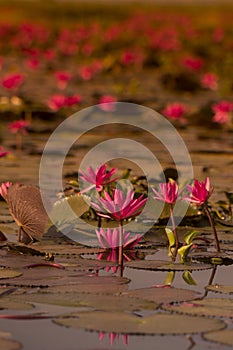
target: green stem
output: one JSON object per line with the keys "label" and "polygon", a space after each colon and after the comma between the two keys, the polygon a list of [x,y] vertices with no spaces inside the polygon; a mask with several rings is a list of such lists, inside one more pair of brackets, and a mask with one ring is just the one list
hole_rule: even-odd
{"label": "green stem", "polygon": [[120,220],[119,231],[119,254],[118,263],[119,273],[119,277],[122,277],[123,275],[123,220]]}
{"label": "green stem", "polygon": [[216,250],[219,254],[221,252],[220,247],[220,246],[217,233],[214,223],[209,210],[208,207],[207,203],[204,203],[204,209],[207,216],[209,220],[214,236],[216,248]]}
{"label": "green stem", "polygon": [[179,241],[177,232],[175,223],[174,219],[173,208],[171,203],[170,205],[170,215],[172,223],[172,227],[174,235],[175,235],[175,251],[173,255],[174,260],[175,262],[177,254],[179,247]]}

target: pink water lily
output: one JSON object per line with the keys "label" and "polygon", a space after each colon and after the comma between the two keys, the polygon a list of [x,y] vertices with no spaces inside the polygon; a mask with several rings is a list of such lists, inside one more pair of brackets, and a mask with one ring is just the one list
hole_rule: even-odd
{"label": "pink water lily", "polygon": [[19,120],[12,122],[7,125],[7,126],[10,131],[10,132],[15,134],[18,133],[23,134],[27,134],[27,128],[30,124],[30,122],[25,120]]}
{"label": "pink water lily", "polygon": [[7,197],[8,188],[13,184],[9,181],[5,182],[3,182],[0,187],[0,194],[4,199],[5,201]]}
{"label": "pink water lily", "polygon": [[4,151],[2,147],[0,145],[0,158],[4,157],[9,154],[9,151]]}
{"label": "pink water lily", "polygon": [[218,76],[214,73],[210,72],[206,72],[208,73],[203,74],[201,78],[201,83],[202,87],[207,88],[214,91],[218,89]]}
{"label": "pink water lily", "polygon": [[95,188],[97,192],[101,192],[102,191],[104,186],[108,185],[113,182],[114,182],[119,178],[112,178],[111,180],[112,175],[116,172],[116,168],[113,168],[109,171],[107,171],[107,167],[106,164],[105,164],[100,167],[95,170],[94,170],[92,166],[91,165],[88,169],[88,173],[86,175],[85,173],[80,171],[80,173],[79,178],[84,181],[91,185],[88,186],[88,187],[81,191],[81,193],[84,193],[94,188]]}
{"label": "pink water lily", "polygon": [[164,202],[170,204],[174,204],[176,201],[178,197],[178,191],[179,189],[177,184],[176,181],[173,180],[166,183],[160,183],[159,185],[159,189],[158,191],[153,188],[152,189],[155,195],[153,198],[162,202]]}
{"label": "pink water lily", "polygon": [[185,104],[177,102],[173,102],[175,103],[170,103],[162,110],[162,114],[164,114],[167,118],[175,120],[179,120],[179,121],[183,122],[187,121],[185,119],[187,112],[187,108]]}
{"label": "pink water lily", "polygon": [[4,88],[8,90],[12,90],[17,88],[22,84],[24,80],[24,76],[22,74],[18,73],[14,73],[6,76],[2,79],[2,85]]}
{"label": "pink water lily", "polygon": [[[119,241],[120,235],[119,228],[115,228],[113,229],[107,228],[106,232],[103,228],[98,229],[100,230],[96,230],[96,234],[100,244],[104,249],[112,248],[113,249],[119,247]],[[125,232],[127,231],[123,230],[123,248],[126,249],[131,249],[141,240],[142,236],[143,235],[137,234],[131,236],[130,232]]]}
{"label": "pink water lily", "polygon": [[198,205],[201,205],[207,202],[213,191],[213,186],[211,189],[210,185],[210,181],[209,177],[207,177],[204,182],[199,181],[196,179],[194,180],[194,184],[192,185],[187,185],[186,188],[190,193],[190,196],[187,196],[182,199],[184,199],[190,202],[194,203]]}
{"label": "pink water lily", "polygon": [[91,205],[100,213],[97,213],[101,216],[109,218],[113,218],[116,220],[121,221],[127,218],[136,216],[140,213],[147,200],[142,193],[137,199],[134,196],[134,190],[130,190],[125,196],[122,191],[118,189],[114,189],[112,198],[105,190],[104,193],[104,198],[100,197],[99,196],[98,203],[92,202],[91,201]]}
{"label": "pink water lily", "polygon": [[225,100],[220,101],[220,102],[213,105],[212,104],[212,109],[214,113],[215,113],[213,117],[213,121],[220,124],[225,124],[229,122],[231,117],[231,113],[233,110],[233,103],[230,102]]}

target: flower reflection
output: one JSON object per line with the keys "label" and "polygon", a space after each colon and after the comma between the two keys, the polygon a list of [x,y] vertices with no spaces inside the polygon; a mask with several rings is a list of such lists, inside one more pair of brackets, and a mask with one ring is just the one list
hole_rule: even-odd
{"label": "flower reflection", "polygon": [[[121,334],[117,333],[106,333],[103,332],[99,333],[99,340],[102,342],[106,335],[110,336],[109,337],[109,341],[111,347],[112,346],[116,343],[119,342],[119,335]],[[128,335],[126,334],[122,334],[122,338],[124,345],[128,345]]]}
{"label": "flower reflection", "polygon": [[[98,254],[96,259],[100,261],[101,260],[107,261],[110,262],[118,263],[119,259],[119,248],[114,248],[116,249],[106,249],[102,252]],[[127,262],[132,260],[136,260],[137,256],[135,255],[137,255],[136,251],[130,250],[132,251],[123,251],[123,262]],[[106,272],[113,271],[111,272],[115,273],[118,271],[118,267],[120,266],[106,266]]]}

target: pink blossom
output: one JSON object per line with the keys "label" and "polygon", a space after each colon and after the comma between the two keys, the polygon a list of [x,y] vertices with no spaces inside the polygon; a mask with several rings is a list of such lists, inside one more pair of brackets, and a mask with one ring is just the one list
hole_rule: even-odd
{"label": "pink blossom", "polygon": [[53,111],[56,112],[63,108],[67,108],[79,103],[80,103],[81,99],[81,98],[79,95],[67,96],[59,94],[58,94],[51,96],[51,97],[47,102],[48,107]]}
{"label": "pink blossom", "polygon": [[106,111],[106,112],[115,110],[115,108],[114,103],[117,102],[117,98],[115,96],[109,95],[104,95],[100,98],[99,102],[99,106],[102,110]]}
{"label": "pink blossom", "polygon": [[58,84],[58,88],[60,89],[64,89],[67,85],[68,82],[71,78],[71,74],[67,72],[63,71],[56,71],[54,74],[54,75],[57,80]]}
{"label": "pink blossom", "polygon": [[79,73],[82,79],[86,81],[91,80],[93,76],[93,72],[94,74],[92,67],[90,66],[84,66],[80,68]]}
{"label": "pink blossom", "polygon": [[202,87],[207,88],[213,90],[217,90],[218,88],[218,78],[216,74],[214,73],[208,72],[204,74],[203,74],[201,78],[201,83]]}
{"label": "pink blossom", "polygon": [[140,65],[143,61],[143,56],[142,52],[133,50],[128,50],[124,52],[123,52],[121,56],[120,60],[122,64],[123,65],[127,66],[129,65],[136,64]]}
{"label": "pink blossom", "polygon": [[223,100],[222,101],[216,104],[212,105],[212,109],[214,112],[213,121],[220,124],[225,124],[229,122],[231,118],[231,113],[233,110],[233,103]]}
{"label": "pink blossom", "polygon": [[163,114],[167,117],[171,119],[183,121],[184,123],[185,119],[185,116],[187,112],[187,108],[186,105],[183,104],[178,102],[173,102],[175,103],[169,103],[162,111]]}
{"label": "pink blossom", "polygon": [[[96,234],[98,239],[101,246],[105,249],[111,248],[112,249],[119,247],[119,243],[120,235],[119,228],[115,228],[113,229],[107,228],[106,233],[103,228],[98,229],[100,230],[96,230]],[[137,234],[132,237],[131,236],[130,232],[125,232],[127,231],[123,230],[123,248],[126,249],[131,249],[141,240],[142,236],[143,235]]]}
{"label": "pink blossom", "polygon": [[187,68],[192,71],[198,71],[203,67],[204,63],[203,59],[198,57],[188,56],[190,57],[187,57],[182,60],[182,64]]}
{"label": "pink blossom", "polygon": [[176,201],[178,197],[178,186],[176,182],[177,181],[172,180],[166,183],[160,183],[159,185],[159,189],[158,191],[153,188],[152,189],[155,195],[153,198],[160,201],[170,204],[174,204]]}
{"label": "pink blossom", "polygon": [[5,201],[7,197],[8,188],[13,184],[9,181],[5,182],[3,182],[0,187],[0,194],[4,199]]}
{"label": "pink blossom", "polygon": [[80,172],[79,179],[83,180],[89,184],[91,184],[91,186],[89,186],[85,189],[80,192],[84,193],[94,188],[96,188],[97,193],[102,191],[104,186],[108,185],[113,182],[114,182],[119,178],[115,178],[111,179],[112,175],[116,172],[116,169],[114,168],[107,172],[106,169],[106,164],[105,164],[95,170],[90,166],[88,169],[88,174],[83,173],[85,172]]}
{"label": "pink blossom", "polygon": [[7,126],[11,133],[16,133],[27,134],[27,128],[30,124],[30,122],[23,120],[19,120],[15,121],[10,123],[9,122]]}
{"label": "pink blossom", "polygon": [[22,84],[24,80],[24,76],[23,75],[18,73],[17,74],[13,73],[15,74],[10,74],[6,76],[2,79],[2,86],[7,89],[10,90],[16,89],[17,88]]}
{"label": "pink blossom", "polygon": [[187,196],[183,198],[183,199],[196,204],[199,205],[201,205],[205,203],[209,198],[213,192],[213,188],[214,187],[210,188],[210,180],[208,176],[203,183],[195,179],[194,182],[193,186],[191,185],[187,185],[186,188],[190,193],[190,196]]}
{"label": "pink blossom", "polygon": [[98,211],[99,211],[98,215],[109,218],[113,218],[116,220],[121,221],[127,218],[136,216],[140,213],[147,200],[142,193],[138,198],[134,198],[134,190],[130,190],[125,196],[122,191],[118,189],[113,189],[113,196],[111,197],[108,192],[104,191],[104,197],[98,197],[98,203],[92,202],[91,201],[91,205]]}
{"label": "pink blossom", "polygon": [[3,151],[3,149],[0,145],[0,158],[4,157],[9,154],[9,151]]}
{"label": "pink blossom", "polygon": [[29,58],[26,62],[26,64],[29,68],[34,69],[35,69],[39,68],[40,64],[39,59],[35,57],[33,58]]}

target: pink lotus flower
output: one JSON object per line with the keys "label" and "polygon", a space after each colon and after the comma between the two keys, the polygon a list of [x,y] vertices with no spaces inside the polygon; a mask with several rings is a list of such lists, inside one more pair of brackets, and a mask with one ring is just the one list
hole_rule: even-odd
{"label": "pink lotus flower", "polygon": [[[115,342],[119,340],[119,334],[117,333],[109,333],[109,336],[110,346],[113,346]],[[124,345],[128,345],[128,335],[124,334],[122,334],[122,338],[124,343]],[[105,338],[106,334],[107,333],[102,332],[100,333],[99,334],[99,340],[101,341]]]}
{"label": "pink lotus flower", "polygon": [[194,182],[193,186],[191,185],[187,185],[186,187],[188,191],[189,191],[191,195],[187,197],[187,196],[183,198],[183,199],[196,204],[199,205],[201,205],[207,202],[213,191],[213,186],[211,189],[210,186],[210,181],[208,176],[203,183],[195,179]]}
{"label": "pink lotus flower", "polygon": [[80,77],[85,81],[91,80],[94,74],[93,70],[91,66],[84,66],[80,68],[79,73]]}
{"label": "pink lotus flower", "polygon": [[230,115],[233,110],[233,103],[224,100],[214,105],[213,104],[212,109],[215,113],[213,117],[213,121],[218,123],[221,124],[225,124],[229,122],[231,117],[231,115]]}
{"label": "pink lotus flower", "polygon": [[[98,229],[100,230],[96,230],[96,234],[98,239],[101,246],[105,249],[111,248],[112,249],[119,247],[119,243],[120,235],[119,229],[117,228],[112,229],[108,228],[106,232],[103,228]],[[142,236],[143,235],[137,234],[132,237],[131,236],[130,232],[125,232],[127,231],[123,230],[123,248],[126,249],[131,249],[141,240]]]}
{"label": "pink lotus flower", "polygon": [[8,124],[7,126],[11,133],[17,134],[15,133],[23,134],[23,135],[27,134],[27,128],[30,124],[30,122],[28,121],[22,120],[18,120]]}
{"label": "pink lotus flower", "polygon": [[10,74],[6,76],[2,79],[2,85],[5,89],[12,90],[17,88],[22,84],[24,80],[24,76],[22,74],[16,73],[18,74]]}
{"label": "pink lotus flower", "polygon": [[72,107],[72,106],[80,103],[81,101],[81,96],[79,95],[73,95],[71,96],[66,96],[65,102],[65,106],[68,107]]}
{"label": "pink lotus flower", "polygon": [[82,172],[80,172],[79,178],[87,183],[92,185],[81,191],[81,193],[84,193],[94,188],[95,188],[97,192],[101,192],[103,189],[103,187],[108,185],[113,182],[114,182],[119,178],[115,178],[111,179],[112,175],[116,172],[116,169],[114,168],[107,172],[106,169],[106,164],[105,164],[95,170],[90,166],[88,169],[88,174],[86,174]]}
{"label": "pink lotus flower", "polygon": [[203,75],[201,78],[201,83],[202,87],[207,88],[214,91],[218,89],[218,78],[216,74],[214,73],[208,72],[204,74]]}
{"label": "pink lotus flower", "polygon": [[7,197],[8,188],[12,185],[12,183],[8,181],[9,182],[3,182],[0,187],[0,194],[4,199],[5,201]]}
{"label": "pink lotus flower", "polygon": [[178,186],[176,182],[176,181],[173,180],[166,183],[160,183],[159,186],[159,191],[158,191],[153,188],[152,189],[155,195],[153,198],[162,202],[170,204],[174,204],[176,201],[178,197]]}
{"label": "pink lotus flower", "polygon": [[[98,211],[99,211],[98,215],[109,218],[113,218],[116,220],[121,221],[127,218],[136,216],[140,213],[148,198],[143,198],[144,196],[142,193],[138,198],[134,198],[134,190],[130,190],[125,196],[122,191],[118,189],[114,189],[112,198],[105,190],[104,192],[104,198],[99,197],[99,203],[91,202],[91,205]],[[101,214],[104,212],[105,214]]]}
{"label": "pink lotus flower", "polygon": [[10,153],[9,151],[3,151],[3,149],[0,145],[0,158],[4,157]]}
{"label": "pink lotus flower", "polygon": [[117,98],[114,96],[108,95],[104,95],[100,98],[99,103],[99,107],[103,110],[107,112],[109,111],[113,111],[115,109],[114,102],[117,102]]}
{"label": "pink lotus flower", "polygon": [[175,102],[174,103],[168,104],[162,111],[163,114],[167,117],[171,119],[178,120],[182,122],[185,122],[185,116],[187,112],[187,106],[181,103]]}
{"label": "pink lotus flower", "polygon": [[67,72],[61,71],[56,71],[54,74],[54,75],[57,80],[59,90],[60,89],[65,89],[65,86],[66,88],[68,82],[71,78],[71,74]]}
{"label": "pink lotus flower", "polygon": [[182,64],[187,68],[192,71],[198,71],[203,67],[204,63],[203,59],[198,57],[188,56],[190,57],[187,57],[182,60]]}

